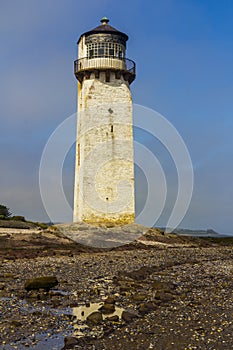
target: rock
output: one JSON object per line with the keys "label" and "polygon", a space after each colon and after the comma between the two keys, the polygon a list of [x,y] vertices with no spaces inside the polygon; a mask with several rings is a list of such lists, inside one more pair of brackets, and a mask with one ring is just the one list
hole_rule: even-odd
{"label": "rock", "polygon": [[154,268],[149,266],[144,266],[140,268],[140,269],[129,272],[123,272],[118,275],[124,275],[129,278],[133,280],[140,281],[142,281],[146,279],[146,277],[147,277],[154,272]]}
{"label": "rock", "polygon": [[138,310],[140,314],[144,315],[150,312],[151,311],[155,310],[157,307],[157,305],[153,303],[149,302],[147,303],[141,303],[139,306]]}
{"label": "rock", "polygon": [[65,337],[64,341],[65,347],[71,346],[78,345],[79,342],[77,338],[70,336],[66,336],[68,337]]}
{"label": "rock", "polygon": [[37,291],[29,291],[28,295],[27,293],[27,298],[30,299],[37,299],[39,294],[38,293]]}
{"label": "rock", "polygon": [[53,301],[52,299],[52,306],[55,308],[59,307],[61,305],[61,301],[59,300],[54,299]]}
{"label": "rock", "polygon": [[87,322],[93,323],[94,324],[98,324],[102,322],[103,321],[103,317],[101,312],[97,311],[96,311],[92,313],[87,317]]}
{"label": "rock", "polygon": [[4,279],[5,280],[10,280],[15,279],[15,275],[11,273],[6,273],[2,276]]}
{"label": "rock", "polygon": [[143,300],[147,299],[147,295],[143,293],[136,293],[132,295],[132,297],[133,301],[137,301],[135,302],[141,301],[145,301]]}
{"label": "rock", "polygon": [[119,316],[117,315],[112,316],[106,317],[106,321],[107,320],[111,322],[118,322],[119,320]]}
{"label": "rock", "polygon": [[129,292],[121,292],[120,295],[128,298],[129,297],[131,296],[131,293]]}
{"label": "rock", "polygon": [[155,294],[155,299],[157,299],[163,302],[168,302],[174,299],[174,295],[173,295],[170,293],[162,291],[157,291]]}
{"label": "rock", "polygon": [[56,277],[54,276],[46,276],[44,277],[39,277],[27,280],[24,287],[27,291],[32,290],[36,290],[43,289],[48,291],[49,290],[54,287],[58,284],[58,281]]}
{"label": "rock", "polygon": [[0,283],[0,290],[3,290],[5,287],[5,283]]}
{"label": "rock", "polygon": [[19,321],[14,319],[12,320],[11,320],[10,324],[14,327],[15,327],[19,328],[22,327],[22,322]]}
{"label": "rock", "polygon": [[110,314],[114,312],[115,310],[115,305],[113,304],[109,304],[107,303],[103,305],[98,309],[104,314]]}
{"label": "rock", "polygon": [[125,284],[121,284],[120,287],[120,293],[125,292],[131,291],[132,289],[131,285]]}
{"label": "rock", "polygon": [[104,301],[105,304],[115,304],[115,297],[113,296],[108,296]]}
{"label": "rock", "polygon": [[163,282],[158,280],[154,280],[151,285],[152,288],[158,290],[169,291],[173,289],[174,289],[174,285],[171,283]]}
{"label": "rock", "polygon": [[138,315],[134,313],[126,311],[123,311],[122,314],[122,320],[123,320],[127,322],[131,322],[133,319],[138,317]]}

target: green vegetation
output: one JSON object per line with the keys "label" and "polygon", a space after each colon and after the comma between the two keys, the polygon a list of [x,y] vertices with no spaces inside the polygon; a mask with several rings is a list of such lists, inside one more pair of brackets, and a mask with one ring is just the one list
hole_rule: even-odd
{"label": "green vegetation", "polygon": [[49,226],[47,224],[38,222],[33,223],[42,229],[47,229]]}
{"label": "green vegetation", "polygon": [[9,209],[10,208],[8,208],[4,205],[0,205],[0,219],[4,219],[2,220],[10,218],[12,214]]}
{"label": "green vegetation", "polygon": [[12,215],[9,208],[4,205],[0,205],[0,227],[4,228],[27,229],[38,227],[42,229],[46,229],[50,226],[47,224],[38,222],[34,222],[26,220],[24,216],[19,215],[13,216]]}
{"label": "green vegetation", "polygon": [[26,221],[24,216],[14,216],[9,219],[15,221],[20,221],[25,222]]}

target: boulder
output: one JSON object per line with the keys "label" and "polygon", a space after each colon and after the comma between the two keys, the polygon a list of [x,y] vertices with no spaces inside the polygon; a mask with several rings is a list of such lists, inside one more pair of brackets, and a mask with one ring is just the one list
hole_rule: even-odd
{"label": "boulder", "polygon": [[66,338],[65,336],[64,343],[66,347],[71,346],[77,345],[78,343],[78,339],[74,337],[70,336],[67,336]]}
{"label": "boulder", "polygon": [[106,321],[107,320],[111,322],[118,322],[119,320],[119,316],[117,315],[112,316],[106,317]]}
{"label": "boulder", "polygon": [[58,281],[56,277],[54,276],[43,276],[45,277],[40,277],[29,279],[25,282],[24,288],[28,291],[32,290],[36,290],[43,289],[47,291],[56,286],[57,284],[58,286]]}
{"label": "boulder", "polygon": [[136,293],[132,295],[133,302],[134,301],[139,302],[141,301],[145,301],[143,300],[147,299],[147,295],[144,293]]}
{"label": "boulder", "polygon": [[115,304],[115,297],[113,296],[108,296],[104,301],[105,304]]}
{"label": "boulder", "polygon": [[115,310],[115,306],[114,304],[110,304],[106,303],[107,304],[103,304],[99,309],[103,314],[110,314],[114,312]]}
{"label": "boulder", "polygon": [[172,294],[168,292],[160,291],[156,291],[156,294],[155,292],[154,298],[163,302],[169,302],[175,298],[176,297]]}
{"label": "boulder", "polygon": [[126,322],[130,322],[134,319],[138,317],[138,315],[134,313],[126,311],[123,311],[122,314],[121,318]]}
{"label": "boulder", "polygon": [[175,288],[174,284],[170,283],[157,280],[155,280],[151,283],[151,287],[156,290],[163,290],[165,292],[172,290]]}
{"label": "boulder", "polygon": [[96,311],[92,313],[87,317],[87,322],[95,324],[98,324],[102,322],[103,320],[103,316],[101,312],[97,311]]}
{"label": "boulder", "polygon": [[154,303],[149,302],[145,303],[141,303],[138,308],[139,313],[143,315],[144,315],[156,309],[157,307],[158,306]]}

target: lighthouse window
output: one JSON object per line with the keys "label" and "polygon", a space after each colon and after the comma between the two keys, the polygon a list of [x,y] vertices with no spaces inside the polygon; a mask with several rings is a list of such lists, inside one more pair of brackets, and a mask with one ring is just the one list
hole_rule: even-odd
{"label": "lighthouse window", "polygon": [[100,57],[104,57],[105,53],[104,50],[104,48],[99,48],[98,51],[98,56]]}
{"label": "lighthouse window", "polygon": [[114,56],[114,49],[109,49],[109,56],[115,57]]}
{"label": "lighthouse window", "polygon": [[91,43],[87,45],[87,57],[90,59],[100,57],[116,57],[114,58],[122,59],[124,56],[125,47],[122,45],[116,43],[112,43],[105,42],[101,43]]}

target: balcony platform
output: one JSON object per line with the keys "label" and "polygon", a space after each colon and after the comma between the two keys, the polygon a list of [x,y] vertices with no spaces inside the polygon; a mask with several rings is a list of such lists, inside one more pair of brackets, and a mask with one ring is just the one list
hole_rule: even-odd
{"label": "balcony platform", "polygon": [[92,72],[94,73],[96,78],[100,77],[99,76],[99,72],[106,72],[106,80],[107,82],[110,75],[110,72],[115,72],[116,78],[120,78],[121,75],[123,75],[124,79],[128,81],[130,85],[134,80],[136,76],[136,67],[135,62],[131,60],[126,58],[104,57],[97,57],[95,58],[83,58],[79,59],[74,62],[74,72],[77,79],[81,82],[83,81],[84,77],[89,78]]}

